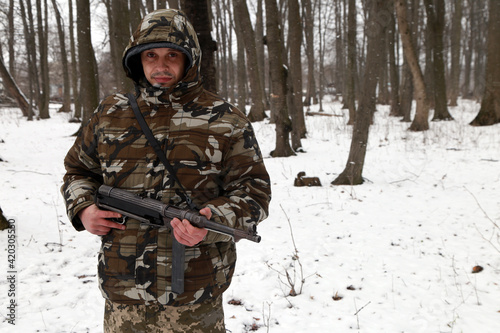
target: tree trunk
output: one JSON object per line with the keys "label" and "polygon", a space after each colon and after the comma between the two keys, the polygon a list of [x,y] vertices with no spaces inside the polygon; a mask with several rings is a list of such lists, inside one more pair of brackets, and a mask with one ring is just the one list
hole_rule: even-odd
{"label": "tree trunk", "polygon": [[288,74],[290,78],[292,93],[292,102],[290,108],[290,112],[292,123],[292,132],[291,136],[292,148],[295,152],[302,148],[301,139],[305,137],[306,133],[306,129],[304,115],[302,97],[302,75],[301,56],[302,34],[303,27],[301,23],[300,8],[298,0],[289,0],[288,20],[289,24],[288,38],[289,58],[289,69]]}
{"label": "tree trunk", "polygon": [[91,41],[90,9],[89,0],[76,0],[77,8],[77,36],[78,42],[79,68],[79,72],[81,80],[81,96],[84,122],[89,119],[94,110],[98,106],[99,100],[97,69],[93,47]]}
{"label": "tree trunk", "polygon": [[500,39],[500,2],[496,0],[490,0],[488,35],[487,44],[487,59],[486,66],[485,89],[479,112],[472,122],[470,124],[474,126],[486,126],[500,123],[500,45],[498,42]]}
{"label": "tree trunk", "polygon": [[445,19],[445,5],[444,0],[424,0],[427,14],[427,19],[430,24],[431,35],[433,39],[433,70],[435,86],[434,87],[434,99],[435,109],[432,121],[441,120],[453,120],[453,118],[450,114],[447,107],[447,95],[444,58],[443,53],[443,38]]}
{"label": "tree trunk", "polygon": [[61,21],[61,17],[60,12],[56,0],[52,0],[57,26],[59,40],[61,61],[63,77],[63,102],[59,112],[71,112],[71,92],[69,74],[69,68],[66,49],[65,40],[64,28]]}
{"label": "tree trunk", "polygon": [[470,19],[466,22],[469,22],[467,31],[468,35],[467,41],[464,46],[464,60],[465,64],[464,69],[464,76],[463,85],[461,89],[462,97],[465,98],[470,98],[472,94],[470,89],[471,77],[472,58],[473,50],[473,42],[475,31],[475,15],[470,14],[476,12],[475,1],[469,1],[469,15]]}
{"label": "tree trunk", "polygon": [[401,111],[403,117],[401,121],[404,122],[411,122],[411,115],[413,99],[413,82],[412,75],[408,63],[406,59],[404,59],[402,70],[402,79],[400,101]]}
{"label": "tree trunk", "polygon": [[250,87],[252,102],[248,117],[250,121],[260,121],[266,118],[264,107],[261,83],[259,74],[262,70],[258,65],[257,48],[256,48],[254,31],[251,22],[249,12],[247,7],[246,0],[236,0],[234,3],[234,14],[236,25],[242,33],[238,36],[243,38],[243,42],[246,52],[246,57]]}
{"label": "tree trunk", "polygon": [[400,83],[398,66],[396,62],[396,28],[394,12],[394,0],[391,0],[389,4],[390,15],[390,19],[387,32],[388,44],[389,61],[390,83],[391,88],[390,90],[391,98],[391,103],[390,116],[398,117],[402,117],[403,115],[401,108],[400,100],[399,87]]}
{"label": "tree trunk", "polygon": [[1,56],[0,57],[0,76],[2,79],[4,87],[6,88],[10,96],[13,96],[22,112],[23,116],[28,116],[29,108],[29,104],[26,98],[19,88],[9,72],[6,67]]}
{"label": "tree trunk", "polygon": [[72,0],[69,0],[68,4],[69,14],[69,24],[70,42],[71,64],[71,78],[72,92],[74,107],[74,112],[73,119],[81,120],[82,116],[82,108],[80,100],[80,96],[78,87],[79,85],[79,80],[77,59],[76,52],[76,47],[74,35],[74,28],[73,7]]}
{"label": "tree trunk", "polygon": [[476,31],[474,35],[473,44],[473,48],[475,55],[473,61],[473,84],[472,97],[479,101],[484,95],[484,88],[486,60],[487,49],[486,42],[487,38],[483,37],[488,35],[488,22],[491,18],[487,3],[489,1],[483,0],[475,0],[478,10],[488,12],[488,15],[478,15],[475,13],[472,15],[476,21],[475,26]]}
{"label": "tree trunk", "polygon": [[217,49],[217,43],[212,38],[211,33],[212,29],[211,22],[211,0],[197,0],[195,1],[184,0],[180,1],[182,9],[189,19],[197,33],[200,46],[202,51],[201,68],[201,75],[204,81],[204,88],[217,94],[218,91],[216,78],[215,57],[215,52]]}
{"label": "tree trunk", "polygon": [[304,1],[303,3],[305,15],[304,19],[305,37],[306,54],[307,62],[307,85],[306,94],[304,102],[304,106],[310,106],[311,103],[316,104],[318,103],[317,96],[315,78],[315,67],[314,44],[314,21],[315,23],[314,15],[312,9],[312,1]]}
{"label": "tree trunk", "polygon": [[403,45],[403,53],[408,62],[409,67],[411,71],[415,90],[416,108],[416,112],[415,117],[409,129],[413,131],[422,131],[430,129],[428,121],[429,110],[426,93],[426,89],[422,72],[419,64],[417,55],[411,39],[410,31],[406,15],[407,10],[406,7],[406,0],[396,0],[395,4],[401,38]]}
{"label": "tree trunk", "polygon": [[259,73],[261,84],[262,93],[265,111],[270,108],[268,96],[266,92],[266,73],[269,71],[266,71],[265,55],[264,40],[264,33],[263,6],[263,0],[257,0],[257,8],[255,30],[255,35],[257,52],[258,64],[260,71]]}
{"label": "tree trunk", "polygon": [[462,23],[461,25],[462,18],[462,14],[463,0],[457,0],[453,2],[454,4],[454,12],[452,17],[451,40],[450,50],[451,56],[450,83],[449,106],[457,106],[457,101],[459,94],[460,72],[460,61],[461,39]]}
{"label": "tree trunk", "polygon": [[286,69],[284,68],[283,51],[284,47],[277,19],[279,14],[276,0],[265,0],[267,37],[267,42],[269,57],[271,80],[271,110],[274,115],[276,130],[276,145],[275,149],[270,155],[274,157],[286,157],[294,154],[289,142],[289,135],[291,131],[291,123],[286,102],[287,86]]}
{"label": "tree trunk", "polygon": [[347,37],[347,74],[346,99],[345,97],[346,105],[349,110],[349,116],[348,125],[353,125],[356,117],[355,92],[355,86],[357,70],[357,65],[356,60],[357,56],[356,47],[356,31],[357,27],[356,12],[356,0],[348,0],[348,20],[347,24],[348,28]]}
{"label": "tree trunk", "polygon": [[114,75],[114,83],[117,90],[125,92],[131,90],[133,87],[133,83],[126,75],[122,65],[123,52],[128,43],[131,34],[130,23],[130,13],[128,7],[127,1],[119,0],[106,0],[104,2],[106,6],[108,16],[108,20],[111,61]]}
{"label": "tree trunk", "polygon": [[[226,40],[227,54],[227,66],[228,68],[227,73],[228,77],[227,84],[228,96],[231,103],[235,103],[236,98],[235,97],[236,86],[235,79],[235,69],[233,57],[233,43],[228,43]],[[224,16],[225,26],[225,30],[229,31],[229,36],[227,38],[228,42],[233,40],[233,32],[236,29],[231,29],[232,24],[226,22],[234,22],[232,13],[229,8],[230,4],[229,0],[223,0],[223,4],[224,8],[223,13],[228,16],[227,19]],[[224,82],[221,83],[224,85]]]}
{"label": "tree trunk", "polygon": [[375,109],[376,95],[376,90],[381,68],[381,54],[384,49],[380,39],[385,30],[385,26],[376,20],[377,15],[382,9],[384,0],[372,0],[369,16],[365,30],[368,38],[367,45],[366,63],[364,73],[362,89],[363,93],[360,99],[356,120],[354,124],[351,145],[348,160],[345,169],[332,183],[334,185],[358,185],[364,182],[362,175],[366,153],[369,133],[369,129]]}
{"label": "tree trunk", "polygon": [[48,63],[48,40],[47,33],[48,35],[47,16],[47,1],[45,0],[44,3],[45,21],[42,12],[42,0],[36,0],[37,14],[38,42],[40,58],[40,71],[39,75],[41,79],[41,85],[40,96],[38,104],[39,108],[39,117],[42,119],[46,119],[50,118],[49,111],[50,91],[50,87]]}
{"label": "tree trunk", "polygon": [[32,121],[34,116],[33,108],[34,100],[39,101],[40,85],[37,62],[37,57],[35,35],[34,20],[32,12],[32,5],[31,0],[26,0],[26,8],[24,5],[24,1],[20,1],[21,16],[22,16],[26,46],[28,65],[28,70],[30,78],[29,85],[30,88],[29,93],[29,109],[27,119]]}
{"label": "tree trunk", "polygon": [[9,3],[8,16],[8,43],[9,65],[9,71],[14,78],[15,76],[15,52],[14,48],[15,44],[15,39],[14,32],[15,34],[14,17],[14,0],[10,0]]}
{"label": "tree trunk", "polygon": [[241,22],[235,18],[234,22],[237,39],[237,76],[237,106],[242,112],[246,112],[246,86],[247,74],[245,60],[245,55],[244,36],[242,36],[242,29],[237,28]]}

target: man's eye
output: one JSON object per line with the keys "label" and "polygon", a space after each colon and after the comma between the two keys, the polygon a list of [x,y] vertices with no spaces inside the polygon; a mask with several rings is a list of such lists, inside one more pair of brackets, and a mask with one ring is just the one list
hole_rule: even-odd
{"label": "man's eye", "polygon": [[149,52],[145,55],[149,58],[151,58],[155,57],[155,53],[151,52]]}

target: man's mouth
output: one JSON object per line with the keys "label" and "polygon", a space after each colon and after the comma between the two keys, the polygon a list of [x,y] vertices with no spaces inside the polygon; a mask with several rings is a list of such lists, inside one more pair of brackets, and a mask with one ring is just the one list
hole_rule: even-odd
{"label": "man's mouth", "polygon": [[165,72],[159,72],[158,73],[154,73],[151,77],[157,82],[161,84],[169,83],[172,79],[173,81],[173,75],[169,73]]}

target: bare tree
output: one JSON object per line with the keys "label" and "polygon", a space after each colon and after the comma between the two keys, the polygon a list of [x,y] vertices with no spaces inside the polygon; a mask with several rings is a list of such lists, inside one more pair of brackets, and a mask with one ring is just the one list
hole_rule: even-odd
{"label": "bare tree", "polygon": [[365,32],[368,38],[367,43],[366,63],[363,80],[362,89],[363,93],[361,96],[355,122],[353,129],[353,133],[348,160],[344,171],[331,183],[334,185],[358,185],[364,182],[362,175],[366,153],[369,131],[373,113],[375,111],[376,91],[379,76],[381,55],[384,49],[383,45],[380,41],[381,35],[385,33],[385,26],[376,20],[377,14],[382,10],[384,1],[382,0],[373,0],[370,2],[369,17],[365,27]]}
{"label": "bare tree", "polygon": [[66,49],[65,37],[64,28],[62,23],[62,19],[60,13],[56,0],[51,0],[54,10],[57,26],[59,41],[60,55],[62,68],[63,78],[63,102],[59,112],[71,112],[71,94],[69,74],[69,67]]}
{"label": "bare tree", "polygon": [[0,77],[2,78],[3,84],[9,93],[10,96],[14,97],[16,101],[24,116],[28,117],[29,108],[29,104],[26,98],[17,85],[15,81],[12,77],[5,65],[2,57],[0,55]]}
{"label": "bare tree", "polygon": [[49,112],[50,90],[49,72],[48,63],[48,25],[47,0],[44,1],[44,9],[42,12],[42,0],[36,0],[37,16],[38,41],[40,60],[40,71],[39,75],[41,79],[40,93],[38,105],[39,107],[39,117],[42,119],[50,118]]}
{"label": "bare tree", "polygon": [[450,114],[447,107],[447,94],[445,73],[443,37],[445,22],[445,4],[444,0],[424,0],[425,4],[430,35],[432,39],[432,44],[434,87],[434,102],[435,108],[433,120],[452,120],[453,118]]}
{"label": "bare tree", "polygon": [[123,52],[128,43],[131,31],[130,24],[130,14],[127,1],[119,0],[104,0],[108,16],[108,24],[110,37],[109,41],[110,43],[111,63],[115,79],[114,81],[116,88],[121,91],[127,91],[132,89],[132,81],[128,79],[122,68],[122,60]]}
{"label": "bare tree", "polygon": [[246,103],[247,96],[246,91],[247,74],[245,60],[245,49],[243,31],[239,28],[240,20],[234,20],[235,30],[237,38],[237,66],[236,70],[237,82],[237,105],[240,110],[244,112],[245,111]]}
{"label": "bare tree", "polygon": [[15,72],[15,54],[14,50],[15,40],[14,33],[15,29],[14,22],[14,0],[9,0],[8,19],[8,43],[9,65],[9,71],[13,76]]}
{"label": "bare tree", "polygon": [[307,85],[306,94],[304,102],[304,106],[309,106],[312,104],[310,103],[317,104],[318,102],[316,90],[315,76],[315,72],[314,33],[314,21],[315,23],[314,14],[312,8],[312,1],[303,1],[304,22],[305,34],[305,49],[307,61]]}
{"label": "bare tree", "polygon": [[38,101],[40,92],[40,88],[37,61],[36,43],[35,36],[34,21],[32,13],[32,7],[31,0],[26,0],[26,7],[23,0],[21,0],[20,3],[21,16],[23,23],[23,27],[25,39],[28,67],[28,72],[31,79],[29,81],[29,107],[27,116],[28,120],[33,120],[33,102],[34,100]]}
{"label": "bare tree", "polygon": [[284,47],[281,33],[277,18],[279,14],[276,0],[265,0],[266,16],[267,44],[269,55],[269,63],[271,78],[271,110],[276,126],[276,145],[275,150],[270,154],[274,157],[285,157],[295,155],[290,145],[289,138],[291,130],[291,121],[289,117],[286,100],[287,90],[287,85],[286,70],[284,66]]}
{"label": "bare tree", "polygon": [[403,45],[403,52],[412,74],[413,82],[415,88],[416,110],[416,115],[410,127],[410,130],[415,131],[429,130],[428,115],[429,117],[429,109],[425,85],[423,76],[411,37],[410,30],[407,19],[407,11],[406,0],[396,0],[395,5],[401,38]]}
{"label": "bare tree", "polygon": [[292,102],[289,108],[292,121],[292,129],[291,138],[292,148],[295,152],[302,148],[301,138],[305,138],[306,132],[306,128],[304,116],[302,96],[302,75],[301,56],[302,34],[303,27],[301,23],[300,8],[298,0],[289,0],[288,3],[289,7],[288,12],[288,38],[289,60],[289,69],[288,73],[291,84],[291,100]]}
{"label": "bare tree", "polygon": [[250,16],[247,6],[246,0],[234,0],[235,21],[239,23],[235,26],[241,30],[240,38],[242,38],[246,53],[246,60],[250,85],[250,90],[252,97],[252,104],[248,116],[251,121],[260,121],[267,117],[264,111],[263,92],[259,75],[261,70],[258,64],[257,48],[256,47],[254,31],[252,27]]}
{"label": "bare tree", "polygon": [[396,62],[397,59],[396,54],[396,28],[394,10],[394,0],[390,0],[388,6],[390,13],[390,19],[388,23],[387,36],[387,47],[389,55],[389,65],[391,93],[391,103],[390,101],[391,108],[390,115],[393,116],[399,117],[403,116],[400,101],[400,95],[399,91],[400,87],[399,72],[398,66]]}
{"label": "bare tree", "polygon": [[457,0],[453,2],[454,6],[454,10],[452,18],[451,37],[451,43],[450,47],[451,59],[450,78],[449,97],[449,106],[457,106],[457,101],[459,94],[460,72],[461,71],[460,64],[460,57],[461,53],[460,51],[461,41],[463,4],[463,0]]}
{"label": "bare tree", "polygon": [[496,0],[490,0],[488,33],[487,46],[487,58],[484,93],[479,112],[471,123],[474,126],[485,126],[500,123],[500,84],[499,80],[500,76],[500,45],[498,41],[500,40],[500,2]]}
{"label": "bare tree", "polygon": [[184,0],[180,0],[181,8],[188,17],[198,35],[198,39],[202,50],[201,69],[201,74],[203,78],[205,90],[206,89],[213,92],[218,92],[216,77],[215,58],[215,52],[217,49],[217,43],[212,38],[211,33],[212,29],[211,22],[211,0],[198,0],[194,1]]}
{"label": "bare tree", "polygon": [[356,5],[355,0],[348,0],[348,11],[347,24],[348,28],[347,35],[347,58],[346,89],[344,97],[345,103],[349,110],[349,117],[348,124],[353,126],[356,116],[355,93],[355,85],[357,72],[356,31],[357,27],[356,12]]}
{"label": "bare tree", "polygon": [[91,41],[90,5],[88,0],[76,0],[77,8],[77,31],[79,63],[79,73],[81,81],[81,90],[80,88],[83,115],[82,116],[84,120],[89,119],[94,110],[97,106],[99,101],[98,82],[98,76],[94,50]]}
{"label": "bare tree", "polygon": [[82,117],[82,108],[80,100],[79,88],[79,80],[77,58],[76,51],[76,47],[74,33],[73,3],[72,0],[68,0],[69,18],[69,28],[70,42],[71,64],[71,85],[73,94],[74,110],[74,119],[80,120]]}
{"label": "bare tree", "polygon": [[264,30],[263,7],[263,0],[257,0],[257,8],[255,28],[255,34],[257,53],[258,65],[260,69],[259,75],[261,82],[262,93],[264,105],[265,109],[269,109],[269,102],[268,95],[266,92],[266,74],[264,39]]}

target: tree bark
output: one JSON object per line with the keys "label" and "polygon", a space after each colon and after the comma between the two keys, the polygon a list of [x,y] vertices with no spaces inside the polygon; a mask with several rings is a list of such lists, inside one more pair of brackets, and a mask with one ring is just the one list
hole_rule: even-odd
{"label": "tree bark", "polygon": [[15,34],[14,17],[14,0],[10,0],[9,2],[8,17],[8,43],[9,65],[9,71],[14,78],[15,76],[15,52],[14,48],[15,44],[15,39],[14,32]]}
{"label": "tree bark", "polygon": [[29,108],[29,104],[26,98],[17,85],[15,81],[12,77],[5,65],[2,57],[0,55],[0,77],[2,78],[3,84],[7,90],[10,96],[13,96],[22,112],[23,116],[28,116]]}
{"label": "tree bark", "polygon": [[217,43],[212,38],[211,33],[212,29],[211,22],[211,0],[198,0],[194,1],[184,0],[180,0],[181,7],[193,25],[194,29],[197,33],[200,46],[202,50],[201,69],[201,75],[204,81],[204,88],[217,94],[218,90],[216,77],[215,58],[215,52],[217,49]]}
{"label": "tree bark", "polygon": [[292,102],[290,106],[290,112],[292,123],[291,141],[293,150],[297,151],[302,148],[301,139],[306,137],[306,130],[302,97],[302,72],[301,59],[302,31],[303,29],[298,0],[289,0],[288,18],[289,26],[288,37],[289,59],[289,69],[288,74],[290,78],[292,93]]}
{"label": "tree bark", "polygon": [[312,1],[304,1],[303,3],[305,15],[304,19],[305,37],[305,44],[307,63],[307,85],[306,94],[304,102],[304,106],[309,106],[312,104],[317,104],[318,102],[316,89],[315,76],[315,67],[314,44],[314,19],[312,7]]}
{"label": "tree bark", "polygon": [[257,8],[255,28],[255,35],[257,52],[258,64],[260,70],[259,75],[261,83],[262,94],[264,105],[265,110],[269,110],[270,107],[269,102],[268,95],[266,92],[266,73],[269,71],[266,71],[265,53],[264,42],[264,30],[263,7],[263,0],[257,0]]}
{"label": "tree bark", "polygon": [[240,21],[236,19],[234,21],[236,34],[237,38],[237,67],[236,71],[237,79],[237,103],[238,109],[245,113],[246,105],[246,88],[247,74],[245,60],[245,55],[244,36],[242,36],[242,29],[239,28]]}
{"label": "tree bark", "polygon": [[450,51],[451,55],[450,81],[449,96],[449,106],[457,106],[457,101],[459,94],[460,72],[461,71],[460,64],[461,38],[462,25],[461,23],[462,19],[463,5],[463,0],[457,0],[453,2],[454,4],[454,10],[452,18],[451,39]]}
{"label": "tree bark", "polygon": [[403,115],[400,102],[399,85],[400,87],[399,73],[398,66],[396,63],[396,28],[394,12],[394,0],[390,0],[389,4],[390,14],[390,21],[388,25],[387,35],[388,39],[389,66],[390,78],[390,85],[391,103],[390,116],[398,117],[402,117]]}
{"label": "tree bark", "polygon": [[114,75],[114,83],[117,90],[125,92],[131,90],[133,87],[133,83],[126,75],[122,67],[122,62],[123,52],[128,43],[131,34],[130,23],[130,14],[127,1],[119,0],[105,0],[104,2],[106,6],[108,16],[108,20],[111,61]]}
{"label": "tree bark", "polygon": [[500,123],[500,45],[498,42],[500,39],[500,3],[496,0],[490,0],[488,35],[487,42],[487,59],[486,66],[485,89],[479,112],[472,122],[470,124],[474,126],[486,126]]}
{"label": "tree bark", "polygon": [[355,90],[355,86],[357,69],[356,35],[357,24],[356,13],[356,0],[348,0],[348,20],[347,24],[348,28],[347,37],[347,74],[346,81],[347,79],[346,94],[346,105],[349,110],[349,116],[348,125],[353,125],[356,119]]}
{"label": "tree bark", "polygon": [[385,30],[385,26],[376,20],[377,15],[383,7],[384,0],[372,0],[368,20],[364,30],[368,37],[367,45],[366,64],[364,73],[362,89],[363,93],[360,100],[356,118],[353,129],[353,133],[348,160],[344,171],[331,183],[334,185],[361,185],[364,181],[362,175],[366,153],[369,133],[369,129],[375,109],[376,95],[376,91],[381,65],[381,54],[384,49],[380,39]]}
{"label": "tree bark", "polygon": [[80,100],[79,88],[79,79],[77,58],[76,51],[76,47],[74,33],[73,5],[72,0],[69,0],[68,4],[69,16],[69,28],[70,42],[71,64],[71,82],[73,99],[74,107],[74,111],[73,120],[81,120],[82,116],[82,108]]}
{"label": "tree bark", "polygon": [[272,157],[286,157],[294,154],[289,142],[289,135],[291,131],[291,123],[286,102],[287,86],[286,70],[284,66],[283,56],[284,52],[282,37],[277,20],[279,14],[276,0],[265,0],[266,16],[267,42],[269,57],[271,80],[271,111],[274,115],[276,130],[276,145],[275,149],[271,154]]}
{"label": "tree bark", "polygon": [[61,61],[63,78],[63,102],[59,112],[71,112],[71,92],[69,74],[69,68],[66,49],[64,28],[61,21],[62,21],[59,9],[56,0],[52,0],[57,26],[59,40]]}
{"label": "tree bark", "polygon": [[47,1],[45,0],[44,3],[45,21],[42,12],[42,0],[36,0],[37,16],[38,39],[40,59],[40,71],[39,75],[41,79],[40,94],[38,103],[39,111],[39,117],[42,119],[46,119],[50,118],[49,111],[50,91],[50,87],[48,63],[48,41],[47,32],[48,28],[47,23]]}
{"label": "tree bark", "polygon": [[262,70],[258,65],[258,61],[257,50],[255,40],[255,35],[252,26],[246,0],[235,0],[234,3],[235,14],[234,12],[235,19],[239,24],[236,25],[241,31],[240,37],[242,37],[246,53],[246,58],[250,87],[250,91],[252,98],[252,102],[248,117],[250,121],[260,121],[266,118],[264,107],[262,89],[259,74]]}
{"label": "tree bark", "polygon": [[409,129],[413,131],[422,131],[430,129],[428,121],[429,111],[425,85],[423,75],[419,64],[417,55],[411,39],[410,31],[406,15],[407,10],[406,7],[406,0],[396,0],[395,4],[399,27],[399,30],[403,45],[403,52],[411,71],[415,90],[416,108],[416,112],[415,117]]}
{"label": "tree bark", "polygon": [[27,120],[33,120],[34,113],[33,108],[34,100],[38,100],[40,90],[38,73],[37,58],[35,35],[35,31],[33,23],[33,19],[31,1],[27,0],[25,8],[24,1],[20,0],[20,7],[23,24],[27,54],[28,70],[31,79],[29,81],[29,103],[27,115]]}
{"label": "tree bark", "polygon": [[78,42],[79,68],[79,72],[81,80],[81,90],[80,88],[82,102],[83,118],[85,120],[89,119],[94,110],[98,105],[99,101],[98,80],[97,68],[95,59],[95,55],[91,41],[90,5],[89,4],[89,0],[76,0],[77,8],[77,36]]}
{"label": "tree bark", "polygon": [[431,35],[433,39],[433,70],[435,86],[434,87],[434,101],[435,109],[432,121],[441,120],[453,120],[453,118],[449,112],[447,106],[447,95],[444,58],[443,53],[443,39],[445,19],[445,5],[444,0],[424,0],[425,2],[428,22],[430,22]]}

